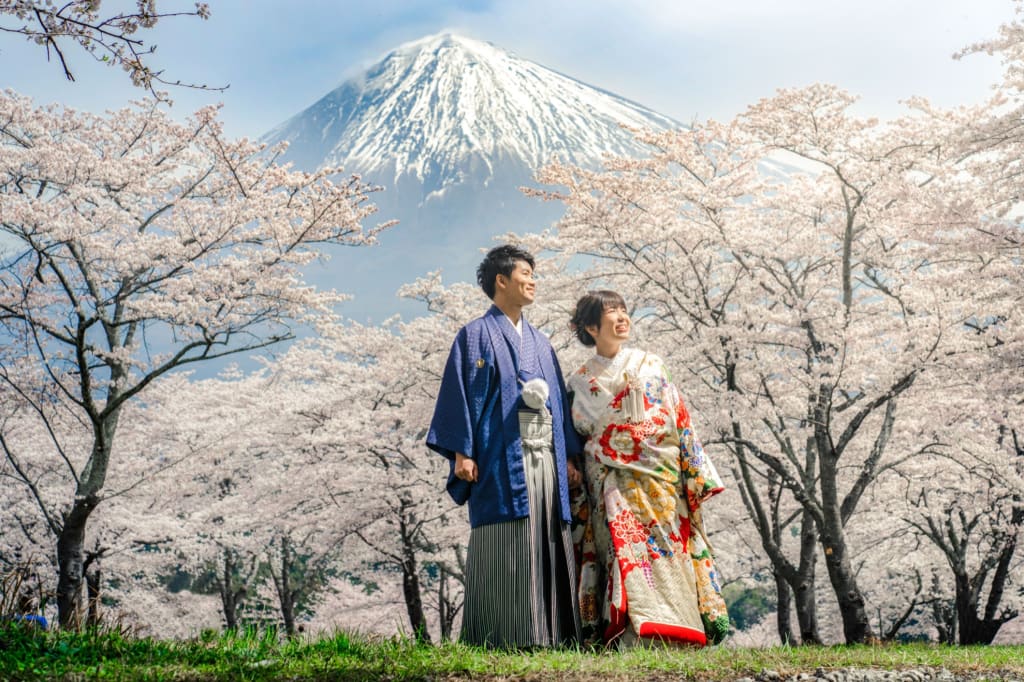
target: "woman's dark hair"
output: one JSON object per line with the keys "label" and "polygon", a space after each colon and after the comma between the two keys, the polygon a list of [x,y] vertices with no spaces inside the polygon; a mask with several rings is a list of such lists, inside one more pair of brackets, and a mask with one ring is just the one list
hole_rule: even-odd
{"label": "woman's dark hair", "polygon": [[570,321],[570,326],[577,338],[584,346],[591,347],[596,346],[596,341],[586,328],[592,326],[600,327],[601,319],[605,310],[618,307],[627,308],[624,299],[616,292],[609,290],[598,290],[586,294],[579,299],[576,305],[575,311]]}
{"label": "woman's dark hair", "polygon": [[477,268],[477,281],[489,299],[493,300],[496,289],[495,277],[499,274],[510,277],[518,261],[525,261],[530,265],[531,269],[535,267],[534,257],[528,252],[516,246],[506,244],[491,249]]}

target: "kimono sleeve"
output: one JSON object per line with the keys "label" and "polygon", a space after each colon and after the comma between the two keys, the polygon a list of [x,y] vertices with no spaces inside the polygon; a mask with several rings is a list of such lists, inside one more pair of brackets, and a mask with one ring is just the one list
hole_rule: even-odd
{"label": "kimono sleeve", "polygon": [[579,435],[574,426],[572,415],[572,404],[556,354],[552,351],[551,355],[557,379],[559,392],[559,400],[561,401],[562,425],[564,436],[567,460],[578,460],[582,450],[582,444]]}
{"label": "kimono sleeve", "polygon": [[461,453],[469,457],[473,456],[473,421],[470,402],[467,395],[464,361],[467,356],[467,333],[464,327],[456,337],[451,348],[442,378],[433,416],[426,440],[427,447],[453,461],[456,453]]}
{"label": "kimono sleeve", "polygon": [[680,477],[686,493],[688,505],[691,510],[696,510],[708,499],[724,490],[719,474],[711,461],[705,453],[701,443],[692,426],[689,413],[681,396],[674,384],[670,384],[675,403],[676,421],[680,444]]}
{"label": "kimono sleeve", "polygon": [[459,506],[469,499],[472,484],[455,476],[455,454],[461,453],[469,457],[473,457],[473,419],[466,389],[464,360],[467,356],[467,333],[464,327],[454,341],[446,364],[426,441],[427,447],[449,459],[449,473],[445,490]]}

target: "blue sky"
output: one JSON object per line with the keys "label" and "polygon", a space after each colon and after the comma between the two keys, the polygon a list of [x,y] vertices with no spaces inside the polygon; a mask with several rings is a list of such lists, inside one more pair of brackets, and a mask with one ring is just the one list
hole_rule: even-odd
{"label": "blue sky", "polygon": [[[173,79],[231,86],[225,93],[173,89],[174,113],[181,116],[204,104],[222,102],[224,123],[231,135],[256,137],[314,102],[345,79],[402,42],[447,30],[489,41],[556,70],[631,99],[684,122],[708,118],[727,120],[777,88],[831,82],[861,96],[861,112],[885,117],[897,113],[900,99],[919,94],[946,106],[980,100],[1000,74],[998,59],[981,55],[955,62],[950,55],[962,46],[994,35],[998,25],[1013,18],[1013,0],[478,0],[399,1],[395,0],[211,0],[212,19],[177,18],[165,21],[145,39],[159,47],[151,63]],[[47,63],[44,50],[8,34],[0,34],[0,86],[30,95],[40,103],[56,101],[95,112],[116,107],[142,95],[119,70],[97,64],[80,51],[70,50],[78,82],[67,84],[57,63]],[[105,10],[124,4],[107,0]],[[164,0],[161,9],[174,7],[176,3]]]}

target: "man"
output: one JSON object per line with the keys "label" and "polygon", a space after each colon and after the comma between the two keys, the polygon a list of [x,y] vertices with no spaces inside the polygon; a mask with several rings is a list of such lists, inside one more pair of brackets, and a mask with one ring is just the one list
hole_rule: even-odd
{"label": "man", "polygon": [[426,445],[451,460],[448,491],[458,504],[468,503],[471,528],[467,559],[462,641],[485,646],[520,648],[566,644],[578,641],[580,631],[574,562],[570,533],[569,487],[580,484],[580,475],[574,461],[581,449],[572,424],[562,373],[548,339],[523,318],[523,308],[535,301],[534,259],[528,252],[508,244],[491,249],[477,270],[477,281],[493,303],[488,311],[459,330],[447,361]]}

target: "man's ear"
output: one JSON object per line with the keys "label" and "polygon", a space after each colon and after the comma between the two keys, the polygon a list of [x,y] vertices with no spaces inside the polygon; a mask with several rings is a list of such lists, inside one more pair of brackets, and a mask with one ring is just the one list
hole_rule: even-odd
{"label": "man's ear", "polygon": [[502,289],[508,286],[509,279],[504,275],[500,273],[496,275],[495,281],[495,285],[496,289]]}

